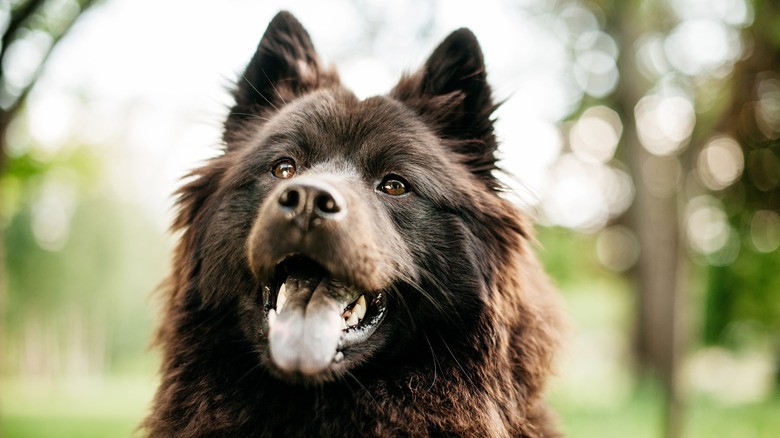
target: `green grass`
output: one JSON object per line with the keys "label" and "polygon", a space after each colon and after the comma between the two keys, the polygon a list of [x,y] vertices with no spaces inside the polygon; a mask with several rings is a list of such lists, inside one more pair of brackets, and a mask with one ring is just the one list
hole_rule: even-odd
{"label": "green grass", "polygon": [[153,378],[148,376],[140,377],[112,377],[97,381],[92,380],[59,384],[52,384],[6,379],[2,383],[2,411],[0,411],[0,432],[4,438],[44,438],[48,437],[69,438],[97,438],[130,437],[143,417],[153,393],[155,383]]}
{"label": "green grass", "polygon": [[662,438],[660,394],[649,384],[620,397],[610,396],[608,390],[599,393],[599,386],[594,386],[590,389],[594,394],[589,397],[571,393],[569,388],[557,388],[551,392],[550,403],[559,416],[560,428],[568,438]]}
{"label": "green grass", "polygon": [[727,406],[708,400],[699,400],[689,408],[688,428],[689,432],[688,437],[695,438],[726,437],[777,438],[780,434],[780,394],[776,394],[772,399],[762,403],[756,403],[733,406]]}
{"label": "green grass", "polygon": [[[550,403],[559,414],[561,427],[568,438],[662,438],[664,431],[664,411],[660,392],[646,387],[637,390],[621,403],[613,406],[579,404],[554,393]],[[728,406],[704,397],[695,397],[686,403],[683,431],[683,438],[777,438],[780,427],[780,394],[776,394],[762,403],[757,403]]]}
{"label": "green grass", "polygon": [[4,437],[13,438],[71,437],[90,438],[129,437],[136,425],[134,421],[126,419],[87,418],[89,417],[75,418],[29,417],[14,417],[3,418],[2,432]]}
{"label": "green grass", "polygon": [[[109,377],[101,381],[89,381],[49,384],[7,378],[1,381],[2,409],[0,415],[0,433],[3,438],[97,438],[130,437],[145,413],[154,391],[155,381],[151,376],[142,375],[130,377]],[[660,392],[649,385],[642,385],[624,397],[600,403],[585,402],[572,398],[566,390],[554,390],[551,397],[553,408],[558,412],[562,429],[568,438],[662,438],[663,428],[661,398]],[[780,393],[762,403],[727,406],[702,397],[695,398],[688,404],[684,438],[777,438],[780,427]]]}

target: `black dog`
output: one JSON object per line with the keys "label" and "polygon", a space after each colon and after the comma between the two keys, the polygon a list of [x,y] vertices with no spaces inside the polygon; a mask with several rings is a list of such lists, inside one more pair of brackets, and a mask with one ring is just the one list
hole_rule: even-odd
{"label": "black dog", "polygon": [[496,143],[491,116],[495,108],[478,43],[470,30],[458,29],[440,44],[420,71],[404,77],[389,94],[360,101],[340,84],[336,72],[322,67],[307,33],[291,14],[282,12],[273,19],[235,90],[235,103],[224,126],[225,152],[194,172],[192,180],[180,190],[180,212],[174,227],[182,231],[159,338],[163,350],[162,383],[143,429],[152,437],[224,437],[415,436],[556,437],[540,395],[557,341],[557,318],[552,291],[528,244],[529,227],[513,205],[500,196],[501,186],[494,176]]}

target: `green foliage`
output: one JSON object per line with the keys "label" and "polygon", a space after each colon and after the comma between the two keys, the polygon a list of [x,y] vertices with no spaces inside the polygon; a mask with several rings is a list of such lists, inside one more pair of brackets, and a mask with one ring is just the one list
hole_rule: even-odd
{"label": "green foliage", "polygon": [[603,272],[603,268],[594,257],[594,236],[580,233],[561,227],[539,227],[537,239],[542,243],[537,252],[547,272],[560,285],[565,287],[573,283],[580,283],[594,280]]}
{"label": "green foliage", "polygon": [[[166,240],[162,234],[136,206],[119,200],[106,186],[99,171],[101,160],[91,149],[80,147],[69,153],[64,152],[48,161],[39,161],[27,154],[9,159],[0,186],[5,203],[3,211],[5,258],[7,286],[3,318],[6,343],[4,370],[17,372],[30,367],[58,371],[68,367],[60,362],[79,359],[61,359],[73,354],[82,355],[84,360],[98,362],[86,368],[99,372],[126,357],[142,354],[150,336],[152,325],[151,307],[147,297],[164,276],[166,264]],[[34,360],[28,357],[30,348],[43,351],[41,358]],[[45,364],[30,365],[37,360]],[[51,236],[52,229],[60,231]]]}
{"label": "green foliage", "polygon": [[736,259],[732,264],[720,267],[711,265],[708,269],[709,276],[704,334],[705,342],[723,345],[733,349],[746,349],[771,340],[780,338],[780,278],[780,250],[767,254],[759,253],[744,245]]}

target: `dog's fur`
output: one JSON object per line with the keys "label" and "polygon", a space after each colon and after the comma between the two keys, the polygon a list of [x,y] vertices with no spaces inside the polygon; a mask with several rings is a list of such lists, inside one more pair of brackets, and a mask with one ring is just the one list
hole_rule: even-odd
{"label": "dog's fur", "polygon": [[[179,193],[179,213],[173,228],[181,231],[158,339],[164,353],[161,384],[143,429],[150,437],[273,437],[422,436],[557,437],[541,396],[558,340],[558,319],[554,295],[529,245],[530,227],[512,204],[500,196],[501,184],[494,178],[496,142],[491,117],[494,105],[477,39],[466,29],[457,30],[444,40],[418,72],[403,77],[389,95],[360,100],[342,86],[335,71],[323,68],[306,31],[292,15],[282,11],[272,21],[234,92],[235,100],[224,127],[224,152],[196,171]],[[346,331],[332,331],[329,324],[362,293],[369,301],[369,311],[360,325]],[[283,310],[276,302],[283,281],[290,296]]]}

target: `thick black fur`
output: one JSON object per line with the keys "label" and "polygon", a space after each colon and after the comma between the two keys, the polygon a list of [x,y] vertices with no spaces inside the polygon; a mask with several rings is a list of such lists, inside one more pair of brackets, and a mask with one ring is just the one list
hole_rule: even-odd
{"label": "thick black fur", "polygon": [[[277,437],[418,436],[557,437],[541,397],[558,339],[558,318],[553,291],[529,247],[530,228],[517,209],[500,194],[501,184],[494,178],[496,142],[491,115],[495,108],[478,42],[468,29],[458,29],[445,39],[419,71],[403,77],[389,95],[360,100],[342,86],[335,71],[323,68],[306,31],[292,15],[283,11],[273,19],[234,91],[235,101],[225,124],[223,153],[195,171],[179,193],[179,214],[173,229],[181,231],[158,338],[163,354],[161,384],[143,429],[149,437]],[[269,347],[269,314],[287,269],[316,272],[335,284],[324,295],[350,300],[359,294],[377,298],[372,305],[377,317],[370,336],[346,347],[340,344],[332,362],[308,367],[307,353],[291,342],[277,348],[295,359],[286,362]],[[276,172],[280,163],[292,163],[296,173],[288,179]],[[406,190],[401,194],[383,189],[387,181],[401,182]],[[304,307],[316,292],[289,298]]]}

